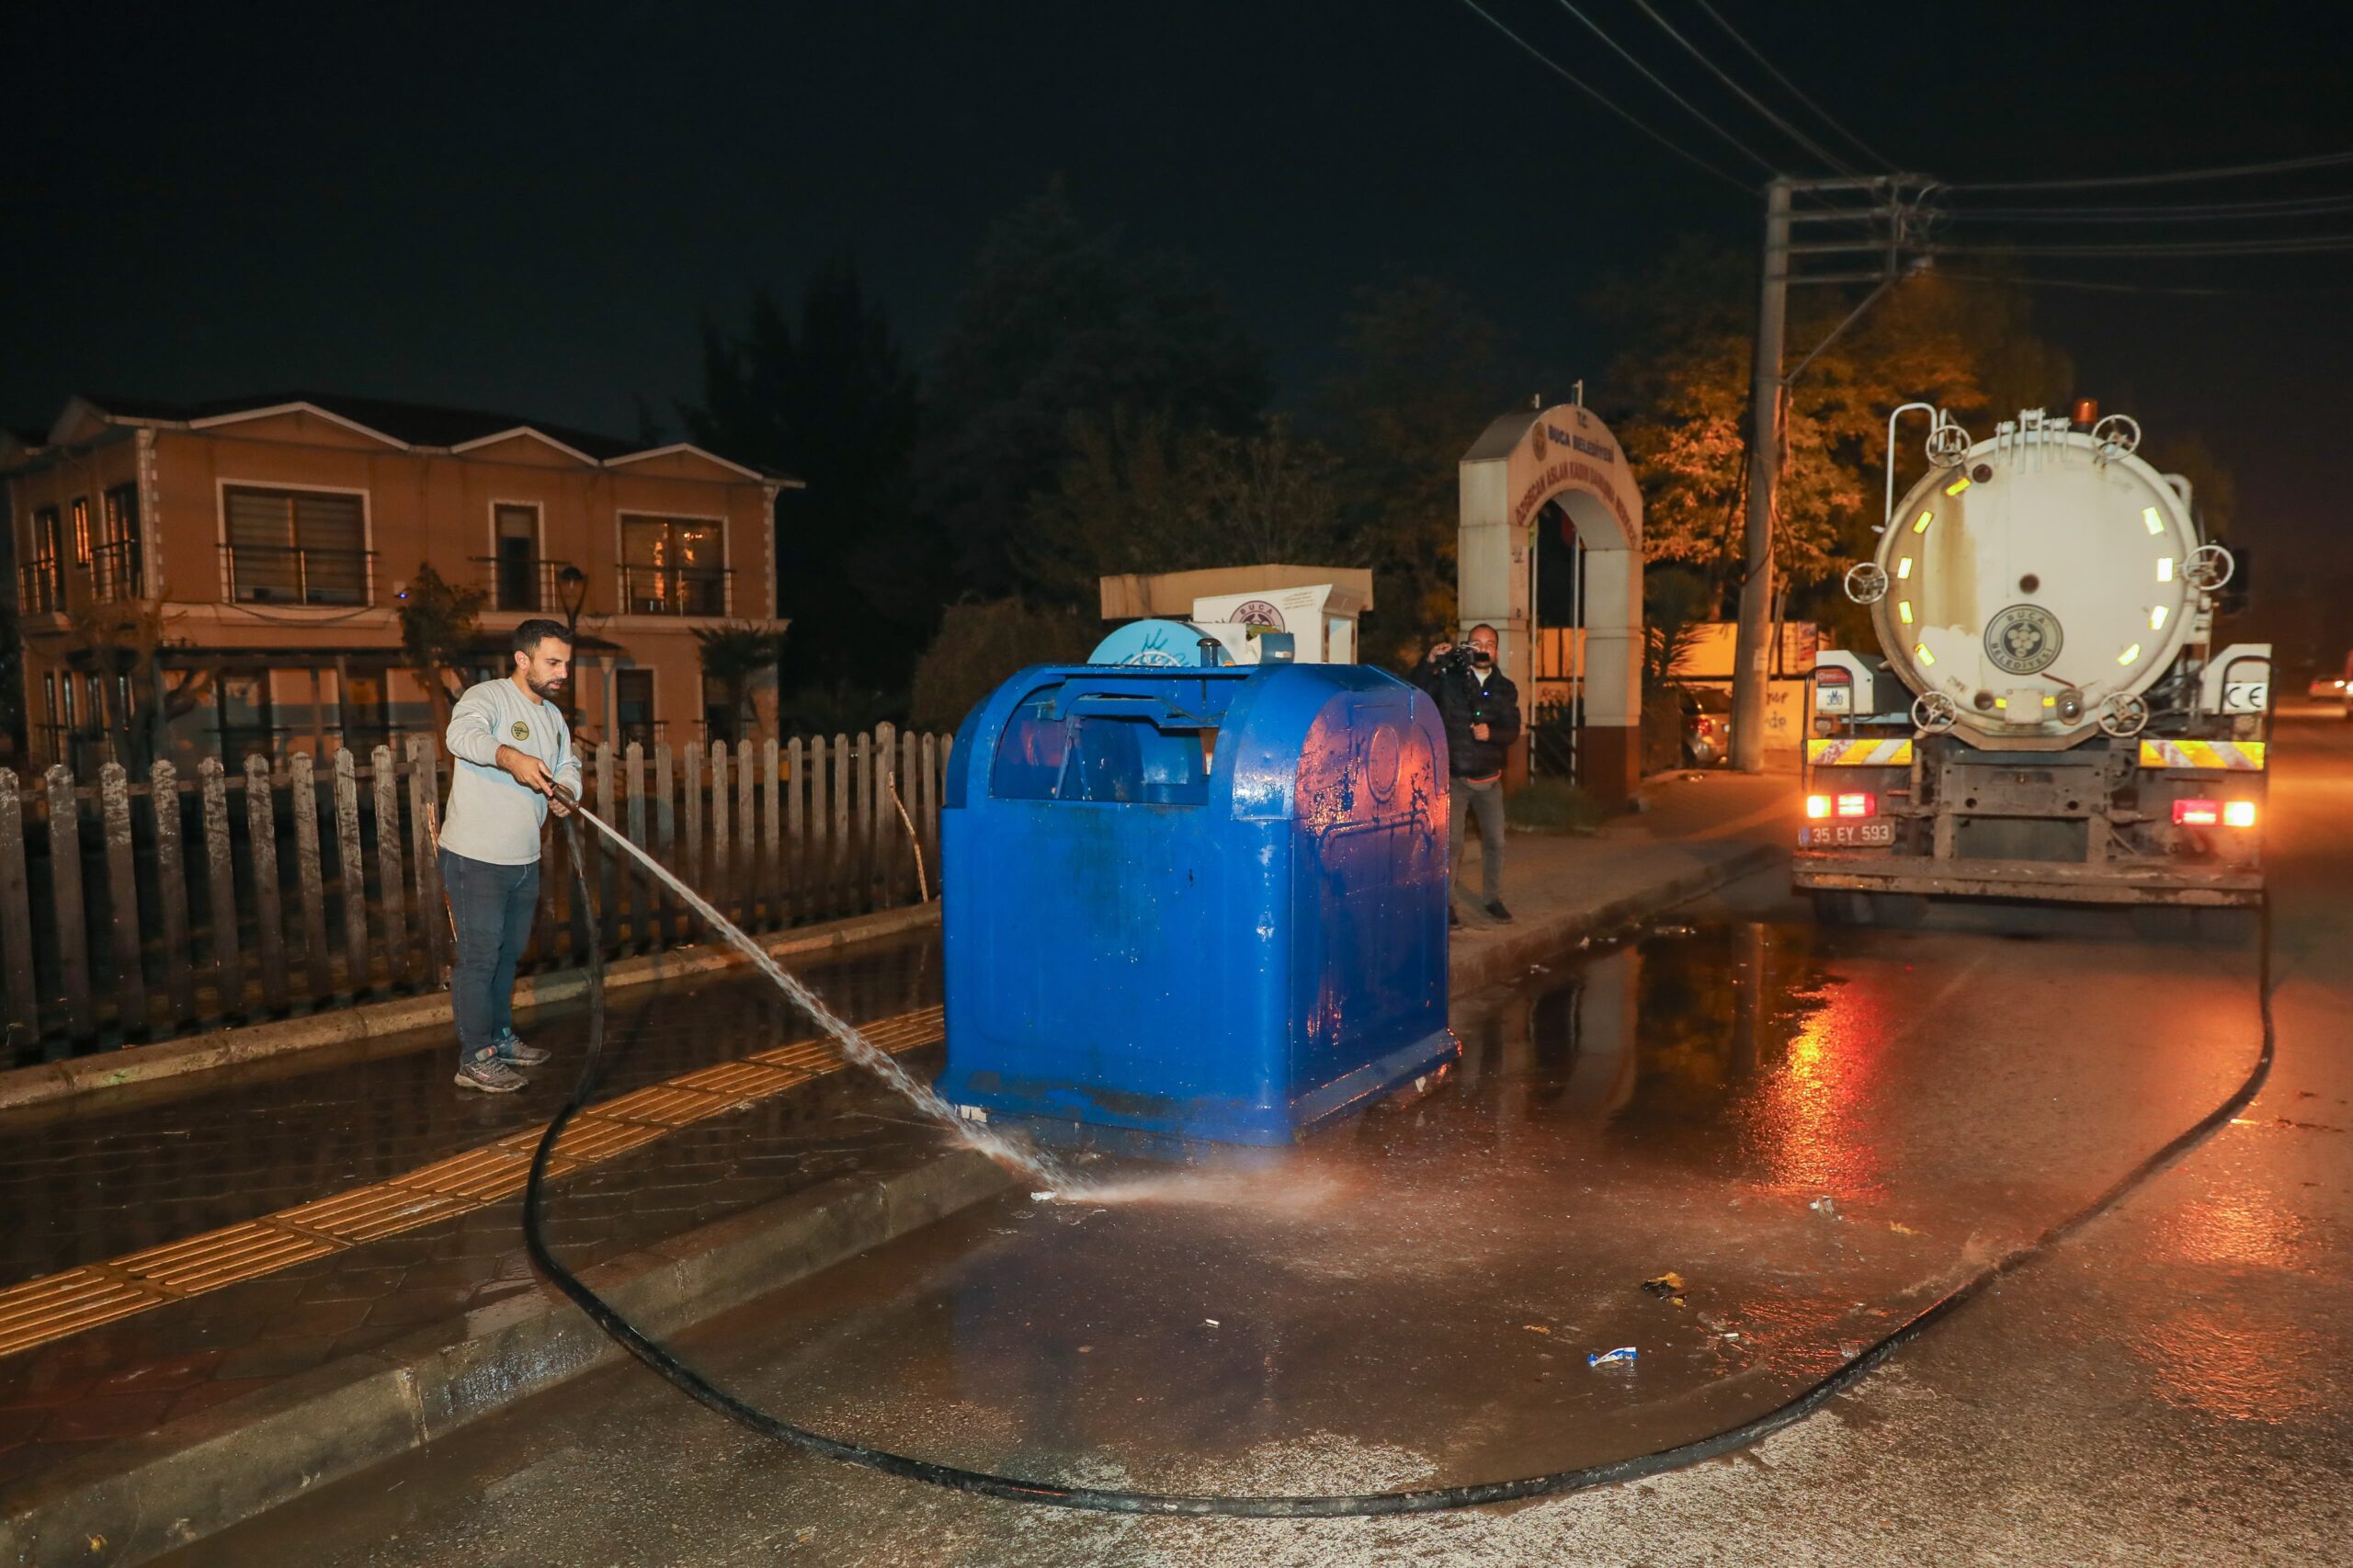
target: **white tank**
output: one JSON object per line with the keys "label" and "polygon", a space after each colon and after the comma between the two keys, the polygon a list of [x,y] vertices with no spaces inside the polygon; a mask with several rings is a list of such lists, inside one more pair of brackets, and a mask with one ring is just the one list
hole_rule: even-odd
{"label": "white tank", "polygon": [[1885,587],[1871,606],[1877,634],[1895,673],[1922,700],[1915,710],[1940,729],[1947,700],[1954,732],[1980,745],[2042,748],[2080,740],[2107,714],[2127,733],[2141,694],[2173,666],[2200,608],[2192,559],[2201,543],[2182,491],[2118,443],[2029,413],[1993,439],[1971,445],[1954,465],[1936,467],[1896,506],[1875,556]]}

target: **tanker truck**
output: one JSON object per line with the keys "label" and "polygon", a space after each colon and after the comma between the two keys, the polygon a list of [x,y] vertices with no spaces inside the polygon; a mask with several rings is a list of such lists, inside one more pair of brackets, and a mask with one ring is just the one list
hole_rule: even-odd
{"label": "tanker truck", "polygon": [[[1845,574],[1846,592],[1870,610],[1877,651],[1823,651],[1812,674],[1795,881],[1830,919],[1870,920],[1927,897],[2119,904],[2241,905],[2261,899],[2270,688],[2268,644],[2214,645],[2215,598],[2235,569],[2231,551],[2201,535],[2189,483],[2141,460],[2138,424],[2084,402],[2064,415],[2027,409],[1980,442],[1932,404],[1909,403],[1889,416],[1885,507],[1876,552]],[[1897,422],[1915,411],[1929,417],[1928,472],[1898,504],[1893,494]]]}

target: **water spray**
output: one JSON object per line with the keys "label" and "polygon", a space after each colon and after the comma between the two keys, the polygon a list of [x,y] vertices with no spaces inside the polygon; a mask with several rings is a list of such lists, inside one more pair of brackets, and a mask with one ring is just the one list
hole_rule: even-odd
{"label": "water spray", "polygon": [[[754,965],[811,1017],[848,1060],[870,1072],[924,1112],[999,1164],[1053,1186],[1067,1184],[1067,1174],[1053,1161],[961,1116],[929,1086],[914,1077],[892,1055],[871,1043],[785,969],[762,947],[654,858],[566,793],[567,822],[584,819],[688,904],[714,930],[747,956]],[[583,866],[576,829],[571,836],[575,870]],[[601,972],[592,979],[592,985],[601,991]],[[582,899],[587,903],[584,879]]]}
{"label": "water spray", "polygon": [[[2261,1048],[2246,1077],[2222,1103],[2138,1163],[2085,1207],[1995,1260],[1829,1373],[1768,1412],[1699,1439],[1603,1463],[1506,1480],[1371,1494],[1238,1496],[1147,1493],[1035,1481],[935,1462],[840,1438],[788,1422],[718,1387],[628,1320],[555,1258],[546,1243],[542,1220],[543,1187],[552,1150],[603,1075],[605,1041],[602,948],[588,946],[590,1043],[580,1078],[535,1148],[521,1215],[528,1252],[550,1280],[612,1339],[691,1398],[749,1429],[814,1454],[905,1479],[1007,1501],[1121,1514],[1173,1517],[1336,1517],[1419,1514],[1570,1494],[1648,1478],[1752,1447],[1809,1417],[1937,1324],[1983,1296],[2002,1279],[2039,1261],[2228,1121],[2254,1099],[2268,1079],[2275,1053],[2271,915],[2268,900],[2259,908],[2258,1006]],[[566,818],[577,889],[585,908],[592,906],[576,823],[583,816],[688,902],[810,1014],[851,1059],[868,1066],[993,1158],[1054,1183],[1061,1174],[1051,1163],[957,1117],[951,1108],[834,1014],[747,937],[656,861],[592,813],[573,803]]]}

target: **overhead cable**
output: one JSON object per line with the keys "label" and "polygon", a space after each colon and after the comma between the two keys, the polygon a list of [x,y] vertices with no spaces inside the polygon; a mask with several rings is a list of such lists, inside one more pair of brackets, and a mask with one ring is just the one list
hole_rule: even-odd
{"label": "overhead cable", "polygon": [[1641,62],[1570,0],[1555,0],[1557,4],[1662,92],[1698,120],[1770,174],[1779,174],[1779,167],[1716,122]]}
{"label": "overhead cable", "polygon": [[1754,194],[1754,187],[1681,146],[1650,126],[1558,63],[1478,4],[1476,0],[1460,0],[1465,6],[1539,62],[1622,120],[1680,158],[1747,194]]}
{"label": "overhead cable", "polygon": [[1639,9],[1744,101],[1813,156],[1841,173],[1854,175],[1860,172],[1791,125],[1733,79],[1654,8],[1646,0],[1633,0]]}
{"label": "overhead cable", "polygon": [[2127,242],[2071,244],[1936,244],[1923,247],[1931,254],[2106,256],[2252,256],[2309,254],[2353,249],[2353,235],[2336,235],[2238,241]]}
{"label": "overhead cable", "polygon": [[1938,216],[1952,220],[2062,224],[2246,222],[2325,215],[2353,210],[2353,193],[2313,197],[2272,199],[2240,202],[2090,207],[2027,207],[1938,209]]}
{"label": "overhead cable", "polygon": [[2187,183],[2277,174],[2353,164],[2353,150],[2284,160],[2136,175],[2052,180],[1955,183],[1943,187],[1955,192],[2060,190]]}
{"label": "overhead cable", "polygon": [[1699,8],[1788,93],[1847,142],[1890,173],[1896,172],[1897,165],[1847,130],[1779,70],[1719,13],[1707,0],[1697,0]]}
{"label": "overhead cable", "polygon": [[2255,289],[2211,286],[2148,284],[2104,279],[2064,278],[2030,275],[1959,272],[1938,267],[1927,276],[1948,280],[1988,286],[2071,290],[2086,291],[2178,296],[2242,298],[2259,294],[2266,297],[2313,294],[2343,295],[2345,289]]}

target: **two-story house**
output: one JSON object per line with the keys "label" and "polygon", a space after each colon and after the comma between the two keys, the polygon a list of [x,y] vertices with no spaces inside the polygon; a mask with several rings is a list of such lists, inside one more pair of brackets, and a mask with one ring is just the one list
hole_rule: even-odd
{"label": "two-story house", "polygon": [[507,415],[303,392],[179,406],[144,400],[74,396],[40,443],[17,437],[0,447],[0,480],[12,537],[29,760],[90,767],[162,708],[175,760],[369,746],[434,722],[432,701],[404,660],[399,611],[421,566],[484,595],[476,638],[460,663],[470,676],[502,671],[511,628],[530,615],[566,620],[579,630],[573,706],[584,738],[683,744],[732,736],[733,703],[705,685],[695,629],[774,620],[773,500],[798,481],[683,444],[649,447]]}

